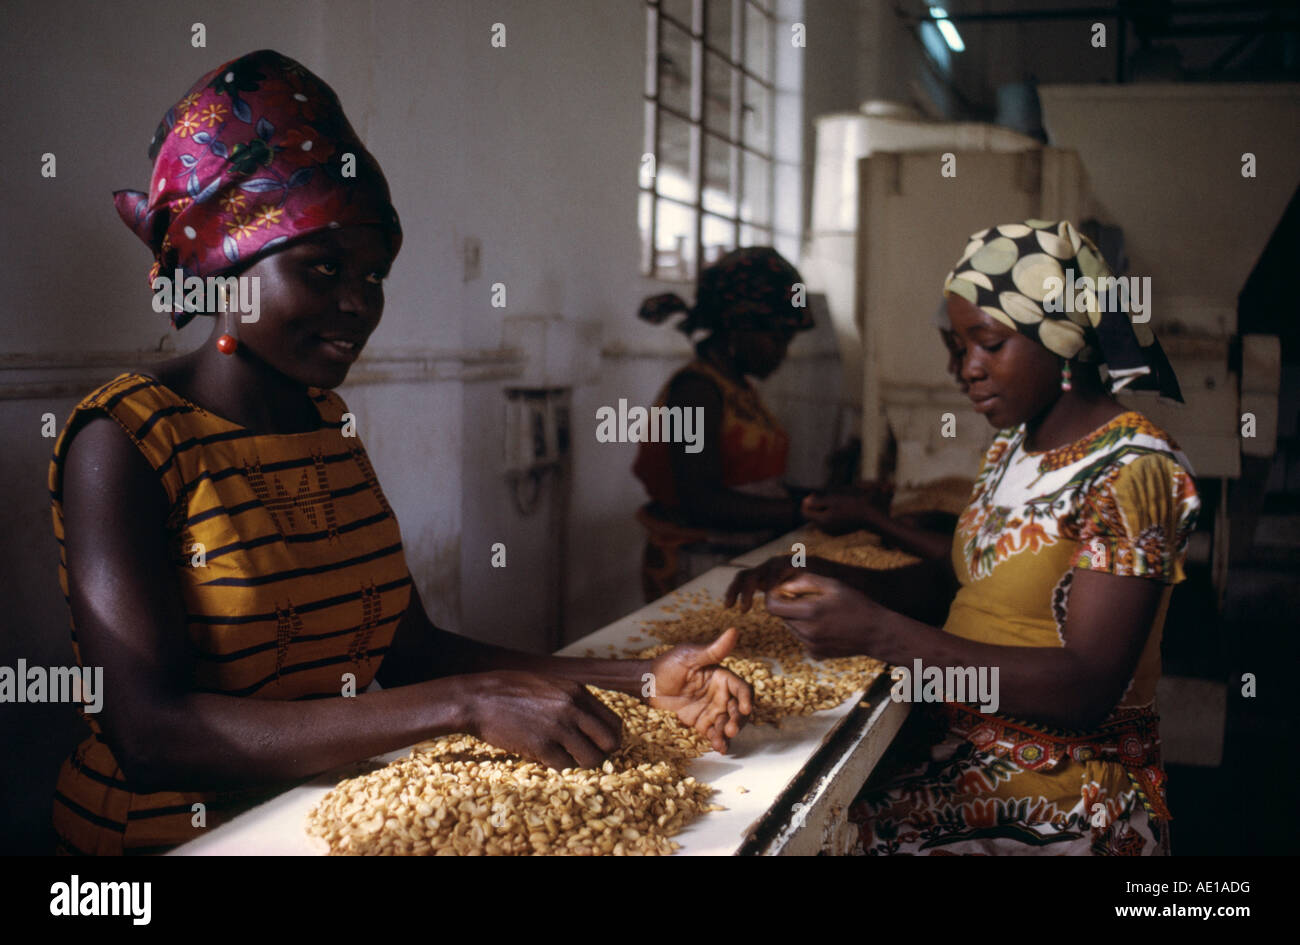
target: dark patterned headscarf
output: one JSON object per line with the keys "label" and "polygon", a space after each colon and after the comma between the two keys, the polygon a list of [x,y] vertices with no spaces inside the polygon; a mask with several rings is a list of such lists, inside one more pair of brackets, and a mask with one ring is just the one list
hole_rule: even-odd
{"label": "dark patterned headscarf", "polygon": [[701,272],[697,287],[695,306],[691,307],[678,295],[670,293],[649,297],[641,305],[639,317],[656,325],[678,312],[686,312],[688,316],[675,326],[688,336],[697,330],[803,331],[813,328],[813,320],[806,303],[806,288],[798,271],[772,247],[746,247],[732,251]]}
{"label": "dark patterned headscarf", "polygon": [[[957,294],[1002,324],[1042,344],[1059,357],[1106,365],[1112,392],[1125,388],[1158,391],[1161,396],[1182,403],[1180,388],[1169,361],[1145,320],[1135,321],[1127,306],[1112,304],[1127,297],[1098,280],[1115,278],[1095,245],[1070,223],[1028,220],[1023,223],[1000,225],[973,234],[960,260],[944,281],[944,295]],[[1086,277],[1094,288],[1077,286]]]}
{"label": "dark patterned headscarf", "polygon": [[[150,283],[180,267],[187,276],[212,276],[245,263],[290,241],[327,228],[372,224],[386,228],[394,255],[401,246],[401,230],[382,171],[349,124],[333,89],[300,64],[272,50],[260,50],[228,62],[199,79],[175,106],[167,111],[154,136],[148,155],[155,162],[148,194],[127,190],[115,192],[115,204],[122,219],[148,246],[156,259],[149,273]],[[179,328],[194,316],[188,312],[175,312],[172,321]]]}

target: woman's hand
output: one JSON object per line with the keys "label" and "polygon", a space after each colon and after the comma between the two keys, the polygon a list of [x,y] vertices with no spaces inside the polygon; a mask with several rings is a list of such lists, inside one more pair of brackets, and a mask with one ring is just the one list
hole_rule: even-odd
{"label": "woman's hand", "polygon": [[545,764],[557,770],[576,767],[596,768],[621,745],[622,720],[582,685],[568,680],[525,672],[495,671],[460,677],[462,695],[468,714],[466,728],[471,734],[496,747]]}
{"label": "woman's hand", "polygon": [[783,619],[815,659],[873,654],[872,649],[879,641],[877,626],[886,610],[865,595],[834,579],[806,572],[779,585],[766,595],[767,612]]}
{"label": "woman's hand", "polygon": [[735,603],[743,613],[750,611],[753,596],[759,592],[770,599],[770,591],[782,584],[808,573],[841,580],[851,571],[856,569],[817,557],[808,557],[804,565],[797,567],[793,565],[789,555],[776,555],[757,567],[745,569],[738,573],[727,589],[723,604],[729,608]]}
{"label": "woman's hand", "polygon": [[801,509],[805,518],[824,532],[833,535],[843,534],[862,528],[870,528],[883,517],[887,517],[891,494],[883,487],[873,482],[865,486],[815,492],[804,498]]}
{"label": "woman's hand", "polygon": [[693,727],[708,740],[719,753],[726,753],[729,740],[739,733],[743,717],[752,713],[753,697],[749,683],[717,664],[734,649],[737,636],[736,628],[728,628],[710,645],[680,644],[653,661],[650,694],[647,701],[651,707],[674,712],[683,723]]}

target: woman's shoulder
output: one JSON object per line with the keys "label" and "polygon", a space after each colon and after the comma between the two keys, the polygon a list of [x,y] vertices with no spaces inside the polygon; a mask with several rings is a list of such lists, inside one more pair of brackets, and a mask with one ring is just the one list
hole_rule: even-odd
{"label": "woman's shoulder", "polygon": [[[1191,464],[1172,436],[1137,410],[1123,409],[1088,434],[1072,442],[1047,450],[1025,452],[1035,459],[1040,472],[1070,469],[1079,475],[1092,476],[1113,467],[1126,465],[1144,457],[1156,454],[1181,467],[1191,476]],[[995,446],[1000,442],[1009,445],[1014,442],[1024,443],[1024,425],[1013,430],[1000,431]]]}
{"label": "woman's shoulder", "polygon": [[1160,488],[1169,490],[1185,499],[1194,500],[1196,495],[1195,474],[1190,461],[1173,436],[1139,412],[1129,410],[1113,419],[1114,431],[1108,439],[1097,479],[1102,482],[1126,481],[1132,483],[1145,483],[1147,488]]}
{"label": "woman's shoulder", "polygon": [[155,408],[173,401],[174,397],[167,396],[170,392],[154,374],[141,371],[128,371],[120,374],[82,398],[73,411],[94,410],[111,412],[121,407],[141,409]]}
{"label": "woman's shoulder", "polygon": [[1129,411],[1115,418],[1113,438],[1105,452],[1087,466],[1087,475],[1078,500],[1080,550],[1071,566],[1107,571],[1122,576],[1145,576],[1176,584],[1186,578],[1183,567],[1189,538],[1195,527],[1202,507],[1192,469],[1173,438],[1139,412]]}
{"label": "woman's shoulder", "polygon": [[674,381],[680,378],[691,377],[705,378],[716,382],[723,379],[721,373],[704,359],[697,356],[676,370],[669,381]]}
{"label": "woman's shoulder", "polygon": [[670,401],[684,399],[693,402],[704,396],[712,394],[725,397],[729,389],[725,377],[714,368],[701,359],[697,358],[677,370],[669,379],[665,388],[665,400]]}
{"label": "woman's shoulder", "polygon": [[65,457],[72,440],[84,426],[98,418],[114,421],[132,442],[139,446],[162,417],[183,410],[179,398],[156,378],[139,371],[129,371],[120,374],[82,398],[73,409],[63,427],[55,449],[55,462]]}
{"label": "woman's shoulder", "polygon": [[1125,410],[1079,444],[1084,456],[1093,460],[1089,465],[1113,469],[1141,462],[1145,467],[1166,469],[1171,476],[1177,471],[1194,478],[1194,471],[1189,460],[1174,437],[1139,411]]}
{"label": "woman's shoulder", "polygon": [[172,465],[171,458],[178,442],[187,436],[186,419],[196,408],[153,375],[159,371],[154,367],[149,374],[139,370],[123,372],[82,398],[74,408],[64,424],[56,441],[49,470],[49,488],[56,502],[61,497],[64,473],[74,442],[81,443],[83,430],[93,425],[97,430],[89,447],[78,447],[77,454],[93,466],[111,462],[121,451],[111,448],[120,443],[130,453],[140,453],[154,470],[168,471]]}
{"label": "woman's shoulder", "polygon": [[1024,424],[998,430],[985,453],[977,482],[1014,480],[1027,489],[1029,484],[1063,495],[1070,494],[1083,501],[1093,492],[1111,487],[1120,479],[1149,482],[1152,487],[1165,484],[1177,493],[1195,492],[1195,472],[1173,436],[1138,411],[1123,408],[1087,435],[1058,447],[1040,451],[1029,450],[1026,445],[1026,428]]}
{"label": "woman's shoulder", "polygon": [[1175,438],[1163,428],[1159,426],[1138,410],[1125,409],[1112,418],[1102,430],[1114,430],[1117,439],[1125,439],[1158,445],[1171,452],[1180,451]]}
{"label": "woman's shoulder", "polygon": [[1178,535],[1181,542],[1194,526],[1200,507],[1200,502],[1194,474],[1190,463],[1172,436],[1138,411],[1125,410],[1094,435],[1091,450],[1082,460],[1080,497],[1083,506],[1091,510],[1110,508],[1109,518],[1126,522],[1130,528],[1140,528],[1141,523],[1155,521],[1171,524],[1170,533]]}

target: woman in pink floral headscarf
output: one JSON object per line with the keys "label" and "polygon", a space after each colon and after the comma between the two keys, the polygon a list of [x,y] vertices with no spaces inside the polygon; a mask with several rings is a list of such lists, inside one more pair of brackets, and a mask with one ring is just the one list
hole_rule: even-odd
{"label": "woman in pink floral headscarf", "polygon": [[723,751],[751,706],[748,686],[716,664],[733,646],[734,630],[708,646],[680,646],[653,661],[581,660],[540,657],[478,644],[432,626],[405,563],[399,526],[356,433],[367,428],[331,389],[341,384],[383,315],[383,281],[401,244],[401,234],[380,167],[354,134],[331,88],[293,60],[268,49],[238,58],[205,75],[164,117],[150,150],[155,166],[148,193],[118,192],[117,211],[152,252],[156,299],[168,299],[162,279],[181,279],[186,288],[176,325],[212,308],[202,280],[221,279],[219,296],[256,284],[257,312],[217,313],[210,343],[145,373],[125,373],[80,402],[63,430],[50,470],[53,515],[78,662],[104,671],[101,698],[84,712],[92,734],[62,766],[55,795],[54,820],[63,853],[114,853],[159,851],[201,834],[256,797],[325,770],[446,733],[466,733],[554,767],[595,766],[620,744],[620,720],[582,685],[640,693],[645,672],[655,673],[655,707],[674,710]]}

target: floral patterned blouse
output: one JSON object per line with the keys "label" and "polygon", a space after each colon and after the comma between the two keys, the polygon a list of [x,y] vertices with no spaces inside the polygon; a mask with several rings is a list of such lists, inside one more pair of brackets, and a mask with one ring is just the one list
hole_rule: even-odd
{"label": "floral patterned blouse", "polygon": [[1026,425],[1000,430],[989,447],[954,538],[953,562],[961,587],[943,629],[957,636],[991,644],[1034,646],[1064,646],[1068,598],[1075,568],[1148,578],[1167,585],[1134,676],[1116,708],[1152,706],[1160,670],[1160,640],[1172,585],[1185,579],[1183,563],[1200,506],[1191,466],[1172,438],[1139,413],[1128,410],[1077,442],[1038,453],[1025,449]]}

